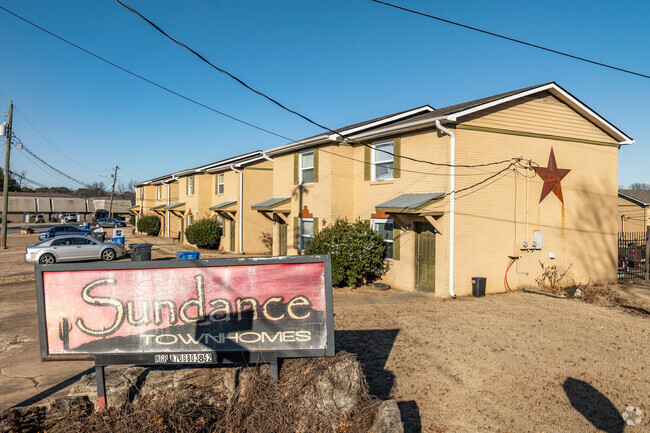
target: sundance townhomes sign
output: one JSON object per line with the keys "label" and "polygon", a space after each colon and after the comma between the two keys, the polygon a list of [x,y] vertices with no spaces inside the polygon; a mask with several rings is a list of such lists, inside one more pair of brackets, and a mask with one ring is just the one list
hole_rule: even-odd
{"label": "sundance townhomes sign", "polygon": [[43,360],[90,359],[105,365],[117,363],[162,364],[185,363],[217,363],[224,359],[233,359],[235,354],[246,355],[246,361],[273,360],[277,358],[334,355],[331,273],[329,256],[302,256],[298,257],[103,263],[94,264],[84,263],[36,266],[36,278],[41,351]]}

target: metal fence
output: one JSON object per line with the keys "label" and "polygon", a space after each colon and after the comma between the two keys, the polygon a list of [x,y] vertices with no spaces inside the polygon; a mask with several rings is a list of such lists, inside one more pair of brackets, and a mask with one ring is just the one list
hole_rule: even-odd
{"label": "metal fence", "polygon": [[646,275],[646,251],[648,240],[645,232],[619,232],[618,237],[618,282],[632,282],[640,279],[644,279]]}

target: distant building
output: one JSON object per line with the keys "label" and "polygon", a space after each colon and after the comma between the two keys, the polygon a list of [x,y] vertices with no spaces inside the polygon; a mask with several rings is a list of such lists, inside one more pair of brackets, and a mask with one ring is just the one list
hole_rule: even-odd
{"label": "distant building", "polygon": [[618,205],[619,231],[624,232],[646,232],[648,226],[650,226],[650,213],[648,208],[650,205],[650,190],[618,190]]}
{"label": "distant building", "polygon": [[[8,206],[9,221],[16,222],[25,222],[29,220],[30,216],[43,215],[45,222],[58,221],[60,215],[69,213],[77,215],[79,221],[91,221],[96,210],[101,209],[110,209],[110,197],[85,198],[55,193],[10,192]],[[128,209],[131,205],[131,200],[114,199],[112,206],[113,215],[120,217],[127,217],[131,214]],[[2,201],[0,201],[0,212],[4,213],[2,206]]]}

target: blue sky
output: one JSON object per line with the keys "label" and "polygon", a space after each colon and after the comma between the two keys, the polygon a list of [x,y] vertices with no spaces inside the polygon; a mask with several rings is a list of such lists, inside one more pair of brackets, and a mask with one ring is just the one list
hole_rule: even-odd
{"label": "blue sky", "polygon": [[[216,64],[293,109],[329,127],[334,128],[425,104],[441,107],[549,81],[556,82],[637,141],[619,151],[619,184],[650,183],[647,166],[650,160],[649,79],[614,71],[508,42],[364,0],[301,1],[297,0],[221,1],[124,0],[160,26]],[[14,132],[28,148],[57,168],[86,183],[105,181],[116,163],[122,168],[120,181],[143,180],[247,152],[286,144],[285,140],[241,124],[174,96],[112,67],[56,39],[0,10],[0,30],[3,40],[0,73],[0,107],[6,107],[12,98],[18,111],[14,113]],[[280,109],[210,67],[172,43],[113,0],[89,1],[0,0],[0,5],[45,28],[121,66],[206,105],[295,140],[321,132],[318,128]],[[458,1],[394,0],[396,4],[650,75],[650,1],[573,1]],[[22,150],[13,149],[11,169],[45,185],[80,187],[50,174],[29,160]]]}

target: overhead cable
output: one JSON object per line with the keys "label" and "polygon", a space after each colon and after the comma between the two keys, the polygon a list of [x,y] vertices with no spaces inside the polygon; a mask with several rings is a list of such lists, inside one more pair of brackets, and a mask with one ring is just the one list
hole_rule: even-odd
{"label": "overhead cable", "polygon": [[521,40],[496,33],[443,18],[415,10],[379,0],[370,0],[370,1],[422,16],[464,28],[517,43],[535,48],[581,61],[589,63],[611,69],[630,74],[646,78],[650,78],[650,75],[648,75],[596,61],[564,52]]}
{"label": "overhead cable", "polygon": [[0,5],[0,10],[4,11],[61,41],[74,47],[122,71],[172,94],[211,111],[225,117],[248,126],[281,138],[291,142],[295,140],[253,124],[218,110],[179,93],[155,82],[129,70],[114,63],[76,44],[67,40],[44,28],[24,18]]}
{"label": "overhead cable", "polygon": [[[389,151],[375,148],[369,144],[352,139],[344,134],[321,124],[298,112],[287,107],[275,99],[249,85],[235,75],[216,65],[194,50],[185,44],[179,41],[166,32],[156,24],[128,5],[121,0],[115,0],[132,13],[136,15],[156,29],[160,33],[178,45],[189,51],[205,63],[234,80],[247,89],[268,100],[282,109],[295,115],[318,127],[343,138],[347,142],[361,145],[392,156],[421,163],[437,166],[451,166],[450,164],[436,163],[426,160],[422,160],[402,155],[397,155]],[[454,165],[457,167],[462,167],[471,168],[502,164],[512,160],[501,161],[474,165]]]}

